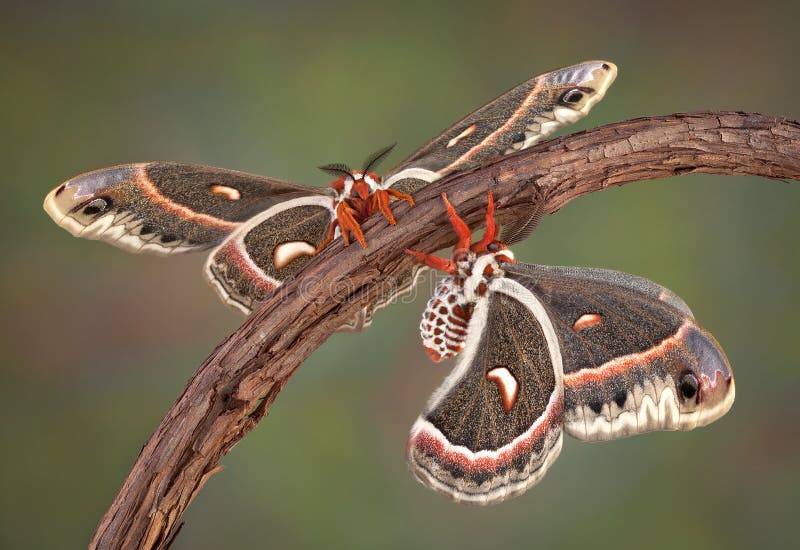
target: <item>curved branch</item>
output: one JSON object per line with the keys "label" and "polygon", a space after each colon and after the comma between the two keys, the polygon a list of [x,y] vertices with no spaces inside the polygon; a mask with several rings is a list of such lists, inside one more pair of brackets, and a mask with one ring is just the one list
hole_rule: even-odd
{"label": "curved branch", "polygon": [[482,224],[487,187],[493,190],[499,219],[508,222],[542,206],[544,213],[553,213],[576,197],[625,183],[696,172],[736,175],[749,175],[800,180],[800,122],[755,114],[702,112],[630,120],[559,138],[435,183],[418,193],[413,211],[403,202],[393,205],[399,225],[392,227],[380,216],[374,216],[364,225],[370,245],[365,251],[356,245],[345,249],[338,239],[304,269],[303,276],[290,281],[243,322],[236,332],[224,340],[201,365],[142,450],[122,488],[96,530],[90,548],[164,548],[183,513],[211,475],[222,469],[218,461],[264,417],[271,403],[301,363],[334,332],[337,327],[378,295],[380,286],[409,268],[412,260],[403,253],[406,247],[429,253],[454,242],[439,196],[443,191],[472,228]]}

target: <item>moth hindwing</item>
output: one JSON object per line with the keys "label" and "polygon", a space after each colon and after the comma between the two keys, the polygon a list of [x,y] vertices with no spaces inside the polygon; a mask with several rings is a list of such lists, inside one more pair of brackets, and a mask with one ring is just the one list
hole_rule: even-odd
{"label": "moth hindwing", "polygon": [[489,505],[520,493],[538,481],[560,452],[562,431],[583,440],[613,439],[654,430],[686,430],[705,425],[722,416],[731,407],[735,392],[731,368],[718,342],[696,323],[690,309],[677,295],[649,280],[623,273],[599,269],[541,266],[518,263],[506,245],[497,240],[490,194],[486,235],[472,244],[469,229],[447,203],[451,220],[460,238],[451,260],[409,251],[428,266],[448,272],[428,304],[420,326],[425,348],[435,361],[458,355],[458,364],[436,392],[412,428],[407,454],[412,471],[423,483],[459,501]]}
{"label": "moth hindwing", "polygon": [[[43,205],[53,219],[74,235],[107,242],[128,251],[166,255],[215,248],[206,264],[206,276],[225,302],[246,313],[289,278],[294,276],[318,251],[336,238],[368,246],[360,224],[377,211],[392,224],[396,223],[391,202],[401,200],[413,205],[412,193],[446,175],[473,168],[488,158],[527,148],[559,128],[583,117],[604,95],[616,76],[616,67],[608,61],[591,61],[546,73],[523,82],[442,132],[381,178],[373,170],[394,146],[382,148],[370,155],[359,171],[337,162],[320,167],[335,178],[327,191],[226,169],[175,162],[150,162],[115,166],[75,176],[48,194]],[[342,328],[361,328],[368,325],[375,311],[409,290],[417,279],[419,268],[400,275],[376,301],[344,324]],[[526,222],[517,233],[522,239],[535,224]]]}

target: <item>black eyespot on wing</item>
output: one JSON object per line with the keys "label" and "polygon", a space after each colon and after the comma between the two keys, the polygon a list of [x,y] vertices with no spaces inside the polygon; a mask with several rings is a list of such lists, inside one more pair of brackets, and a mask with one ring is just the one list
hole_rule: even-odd
{"label": "black eyespot on wing", "polygon": [[691,372],[686,372],[681,378],[679,385],[679,389],[683,398],[686,399],[691,399],[697,394],[699,383],[697,377]]}
{"label": "black eyespot on wing", "polygon": [[146,235],[156,233],[157,229],[155,226],[148,224],[143,224],[140,229],[139,234],[142,235]]}
{"label": "black eyespot on wing", "polygon": [[567,91],[561,96],[560,101],[567,104],[574,104],[579,102],[584,98],[584,93],[579,89],[575,88]]}
{"label": "black eyespot on wing", "polygon": [[615,393],[614,397],[614,401],[618,407],[622,408],[627,400],[628,394],[626,390],[620,390]]}
{"label": "black eyespot on wing", "polygon": [[112,204],[110,199],[104,198],[97,198],[90,201],[82,210],[83,214],[91,216],[101,213],[108,209]]}

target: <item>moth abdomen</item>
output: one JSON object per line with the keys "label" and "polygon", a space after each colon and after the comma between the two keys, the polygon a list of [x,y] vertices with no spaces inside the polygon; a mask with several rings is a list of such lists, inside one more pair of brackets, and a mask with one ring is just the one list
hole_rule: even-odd
{"label": "moth abdomen", "polygon": [[427,304],[420,323],[420,331],[424,348],[430,357],[437,362],[457,355],[463,347],[470,318],[470,308],[465,302],[461,293],[452,277],[448,277],[440,282]]}

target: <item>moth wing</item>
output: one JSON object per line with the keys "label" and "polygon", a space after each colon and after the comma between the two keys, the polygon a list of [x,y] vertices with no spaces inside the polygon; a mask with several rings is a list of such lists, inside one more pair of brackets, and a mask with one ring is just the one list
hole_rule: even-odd
{"label": "moth wing", "polygon": [[248,315],[257,303],[265,299],[284,282],[295,275],[313,256],[316,249],[324,240],[335,216],[332,198],[323,196],[311,196],[292,199],[275,205],[244,223],[238,228],[210,254],[205,266],[206,277],[224,302]]}
{"label": "moth wing", "polygon": [[534,294],[515,281],[499,279],[491,283],[488,298],[479,301],[473,311],[464,348],[455,368],[436,391],[411,430],[407,457],[412,472],[423,483],[455,500],[478,504],[491,504],[521,493],[539,480],[559,454],[562,442],[563,378],[557,336],[543,306]]}
{"label": "moth wing", "polygon": [[322,191],[265,177],[215,167],[173,162],[150,162],[114,166],[79,175],[67,181],[46,196],[43,207],[56,223],[76,236],[104,241],[128,251],[165,255],[206,249],[215,246],[253,216],[281,202],[304,196],[320,196]]}
{"label": "moth wing", "polygon": [[518,264],[504,266],[505,275],[526,287],[540,298],[549,312],[559,337],[564,371],[565,395],[564,425],[567,433],[582,440],[607,440],[655,430],[685,430],[710,423],[724,414],[732,404],[735,392],[732,371],[723,350],[712,336],[697,324],[687,305],[673,292],[647,279],[611,270]]}
{"label": "moth wing", "polygon": [[573,123],[585,116],[595,104],[601,100],[616,77],[616,66],[607,61],[590,61],[552,71],[523,82],[478,109],[436,136],[384,176],[384,186],[397,188],[400,192],[411,193],[448,174],[474,168],[488,158],[521,150],[533,145],[563,126]]}

